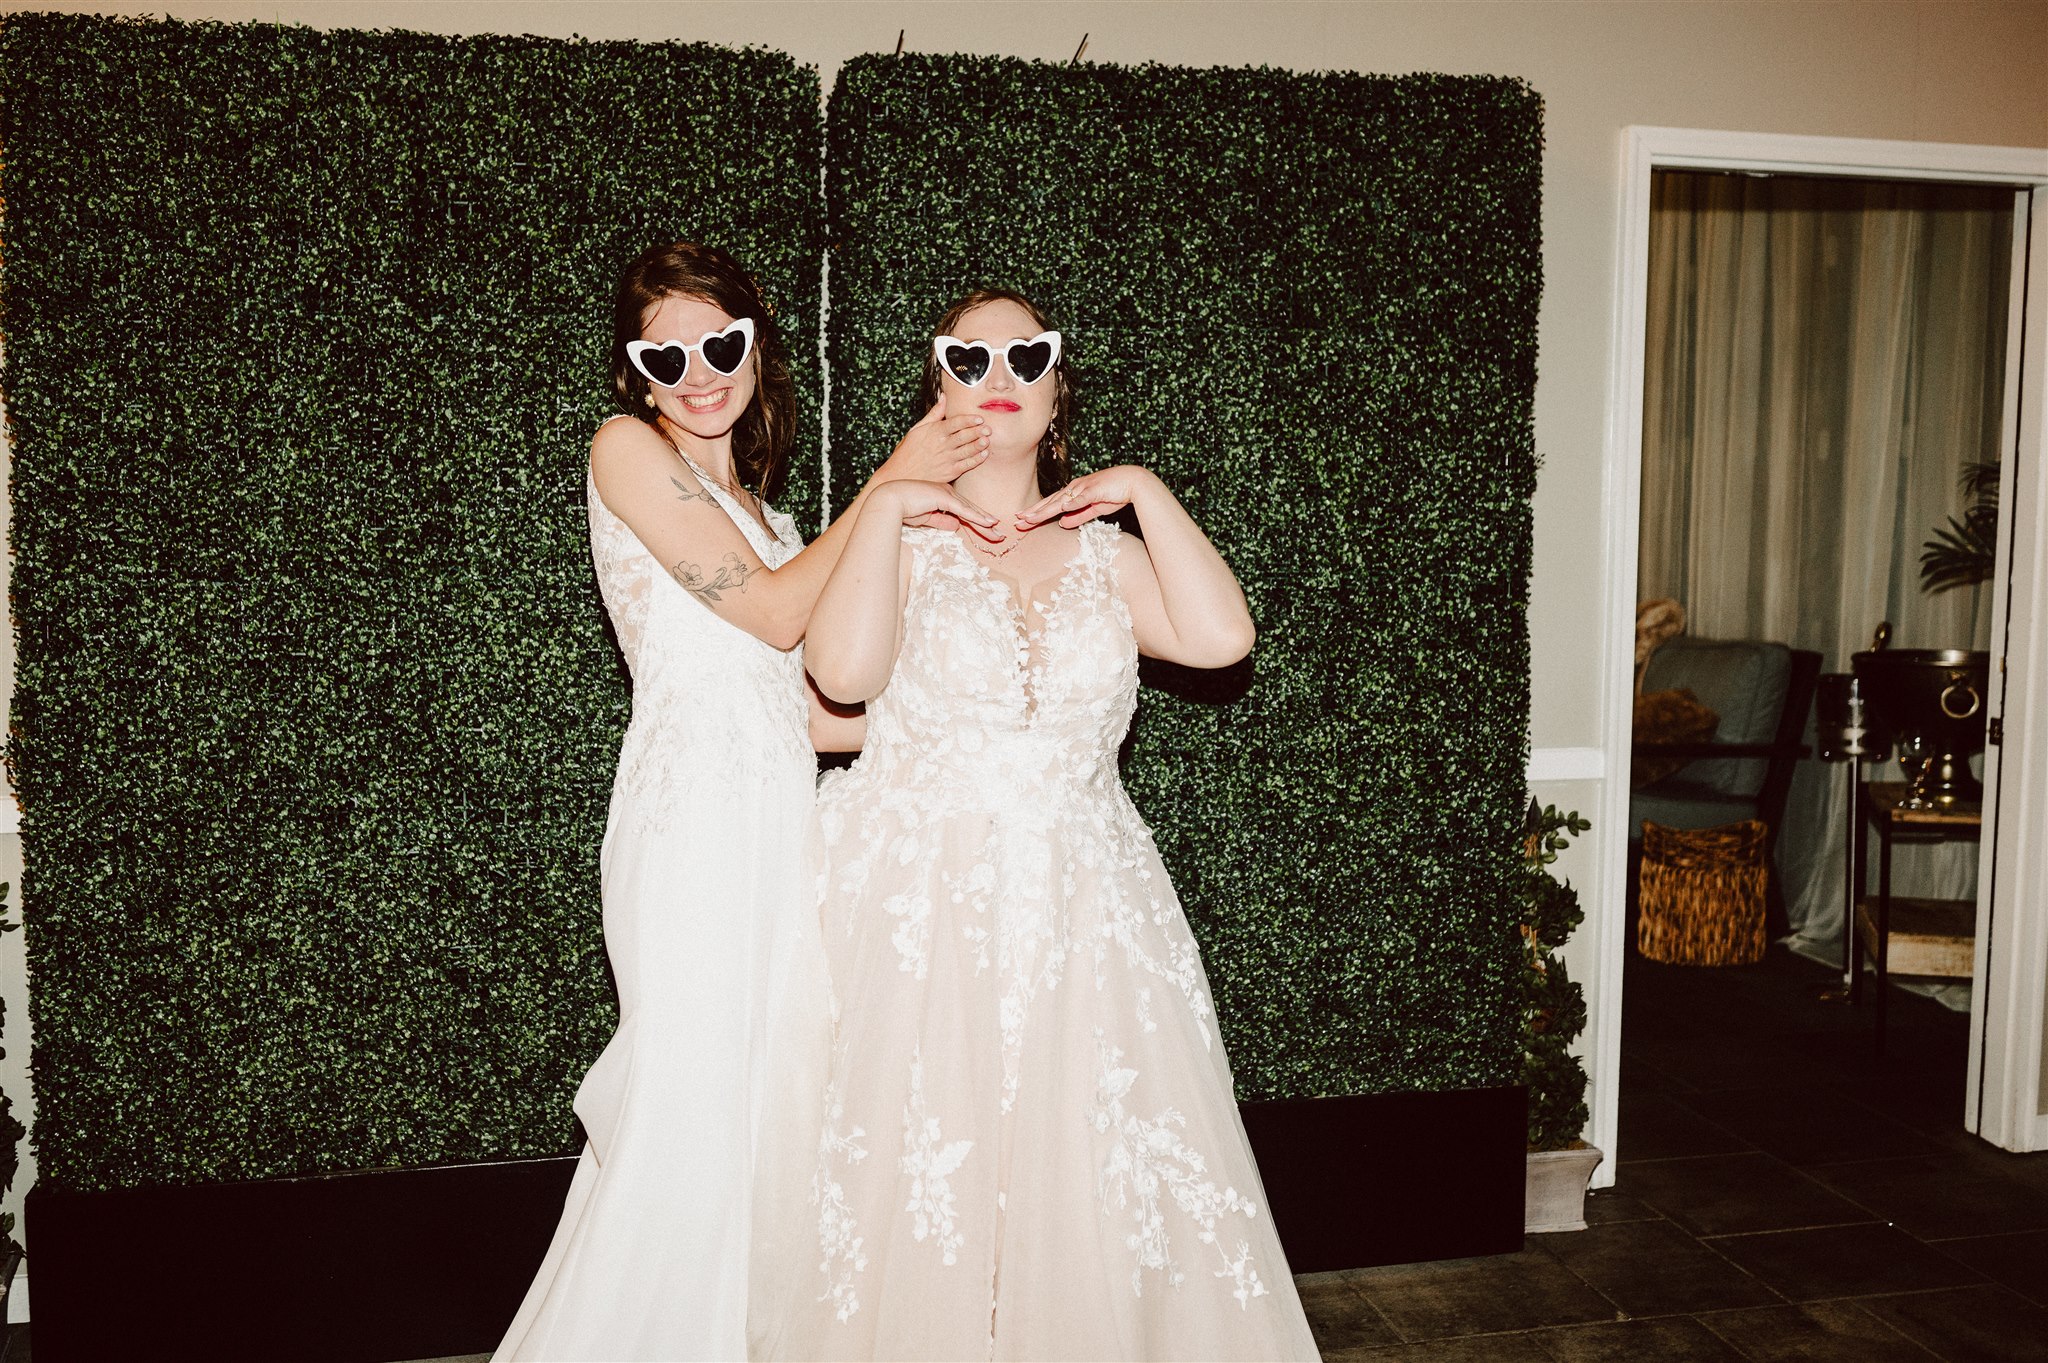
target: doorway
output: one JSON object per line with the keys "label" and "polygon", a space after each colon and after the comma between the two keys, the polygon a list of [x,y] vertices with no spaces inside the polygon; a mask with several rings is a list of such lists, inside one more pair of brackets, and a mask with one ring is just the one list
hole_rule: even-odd
{"label": "doorway", "polygon": [[[2048,352],[2048,305],[2038,281],[2048,277],[2048,213],[2040,212],[2048,179],[2048,151],[1635,128],[1628,131],[1617,291],[1614,404],[1607,441],[1610,588],[1605,623],[1611,646],[1634,634],[1636,566],[1642,541],[1643,428],[1653,177],[1659,169],[1951,183],[1997,188],[2015,203],[2006,276],[2010,330],[1998,448],[2002,452],[1999,560],[1987,612],[1993,668],[1988,709],[2004,740],[1986,753],[1984,831],[1978,875],[1978,914],[1963,1126],[2014,1152],[2048,1148],[2048,1116],[2044,1116],[2044,996],[2048,990],[2048,718],[2034,696],[2048,696],[2048,546],[2044,546],[2041,357]],[[1619,656],[1603,687],[1604,770],[1601,839],[1604,860],[1600,908],[1593,1140],[1605,1149],[1616,1150],[1626,912],[1630,744],[1635,676]]]}

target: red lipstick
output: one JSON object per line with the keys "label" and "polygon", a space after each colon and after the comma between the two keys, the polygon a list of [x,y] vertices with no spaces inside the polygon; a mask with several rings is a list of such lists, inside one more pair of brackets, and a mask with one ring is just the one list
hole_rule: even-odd
{"label": "red lipstick", "polygon": [[982,410],[1006,412],[1016,412],[1022,410],[1019,404],[1008,400],[998,399],[993,399],[980,404]]}

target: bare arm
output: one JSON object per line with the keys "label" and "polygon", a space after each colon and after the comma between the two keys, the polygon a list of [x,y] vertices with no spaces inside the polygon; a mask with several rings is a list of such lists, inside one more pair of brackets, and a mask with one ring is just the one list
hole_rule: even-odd
{"label": "bare arm", "polygon": [[926,483],[896,482],[876,490],[853,529],[852,538],[821,594],[806,647],[806,664],[822,694],[847,706],[870,700],[886,687],[899,649],[908,576],[908,555],[902,543],[902,521],[946,507],[936,494],[950,495],[950,490]]}
{"label": "bare arm", "polygon": [[855,500],[854,504],[810,545],[777,570],[763,564],[744,535],[662,436],[639,420],[613,420],[600,427],[591,445],[591,470],[600,497],[685,590],[727,620],[774,647],[788,650],[803,638],[821,590],[848,541],[862,506],[875,487],[920,473],[950,480],[982,458],[980,418],[946,418],[936,406],[911,432]]}
{"label": "bare arm", "polygon": [[861,706],[843,706],[824,697],[812,679],[806,676],[806,688],[809,704],[809,731],[813,750],[822,753],[857,752],[863,748],[866,732],[866,716]]}
{"label": "bare arm", "polygon": [[1247,656],[1256,636],[1243,592],[1230,568],[1170,490],[1153,473],[1134,466],[1118,466],[1086,475],[1019,515],[1020,526],[1056,519],[1070,528],[1131,505],[1144,533],[1141,543],[1126,539],[1119,547],[1119,578],[1140,650],[1147,655],[1193,667],[1217,669]]}

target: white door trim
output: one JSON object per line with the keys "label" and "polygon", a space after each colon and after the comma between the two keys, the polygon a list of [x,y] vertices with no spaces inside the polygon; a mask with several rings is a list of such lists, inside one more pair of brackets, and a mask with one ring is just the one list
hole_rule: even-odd
{"label": "white door trim", "polygon": [[[1600,691],[1600,729],[1605,760],[1596,831],[1602,863],[1597,909],[1597,954],[1590,992],[1593,1022],[1591,1141],[1609,1153],[1604,1172],[1616,1161],[1625,917],[1627,822],[1633,683],[1633,634],[1638,553],[1651,175],[1656,168],[1685,168],[1962,181],[2028,187],[2048,186],[2048,150],[1633,126],[1624,130],[1603,485],[1607,587],[1603,618],[1606,659]],[[1986,1088],[2015,1100],[2021,1087],[2037,1102],[2045,944],[2048,940],[2048,890],[2015,891],[1993,958],[1993,998],[2003,990],[2013,1003],[2003,1020],[1997,1074],[1986,1071]],[[2032,799],[1999,820],[2000,880],[2009,886],[2048,887],[2048,710],[2048,704],[2029,705],[2022,744],[2008,721],[2002,791],[2025,785]],[[2035,520],[2031,554],[2015,555],[2014,626],[2030,611],[2027,683],[2033,696],[2048,696],[2048,563],[2048,520]],[[2030,310],[2025,340],[2031,398],[2024,398],[2019,450],[2040,498],[2044,418],[2040,374],[2048,358],[2048,311]],[[2034,279],[2048,278],[2048,214],[2035,213]],[[2048,1122],[2032,1118],[2009,1137],[2027,1142]],[[2031,969],[2031,1034],[2027,1033],[2027,990],[2012,988]],[[2034,567],[2031,589],[2022,591],[2023,558]],[[2015,935],[2014,951],[2003,949],[2008,929]],[[2021,839],[2022,819],[2035,836]]]}
{"label": "white door trim", "polygon": [[2005,737],[1986,773],[1996,773],[1996,821],[1981,853],[1980,885],[1990,886],[1990,922],[1978,934],[1966,1126],[1992,1143],[2015,1152],[2048,1149],[2041,1079],[2048,967],[2048,469],[2043,466],[2048,427],[2048,232],[2048,194],[2035,192],[2024,256],[2026,293],[2017,402],[2010,407],[2017,428],[2005,432],[1999,558],[2011,568],[1997,595],[2004,603],[2003,677],[1994,679]]}

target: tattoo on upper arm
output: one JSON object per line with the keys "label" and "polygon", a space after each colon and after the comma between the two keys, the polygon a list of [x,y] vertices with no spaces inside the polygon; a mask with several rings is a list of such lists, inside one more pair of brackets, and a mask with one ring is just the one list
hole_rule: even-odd
{"label": "tattoo on upper arm", "polygon": [[729,552],[711,577],[707,578],[700,565],[681,561],[669,569],[673,578],[686,590],[708,603],[716,603],[722,600],[721,593],[730,590],[744,591],[747,579],[756,569],[746,564],[736,552]]}
{"label": "tattoo on upper arm", "polygon": [[679,500],[692,501],[701,501],[714,507],[718,506],[716,499],[705,489],[692,489],[684,485],[676,477],[670,476],[669,480],[677,491]]}

